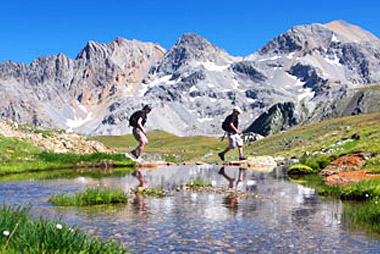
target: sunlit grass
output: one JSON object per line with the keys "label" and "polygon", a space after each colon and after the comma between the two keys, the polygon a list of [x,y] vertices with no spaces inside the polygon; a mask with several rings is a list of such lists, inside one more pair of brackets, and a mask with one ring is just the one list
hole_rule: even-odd
{"label": "sunlit grass", "polygon": [[0,175],[15,173],[19,173],[31,171],[39,171],[62,168],[71,168],[80,166],[93,165],[94,163],[98,163],[104,160],[112,161],[113,164],[117,166],[130,166],[136,164],[123,154],[112,154],[102,153],[84,154],[62,153],[55,153],[43,150],[43,149],[28,142],[12,138],[6,138],[0,135]]}
{"label": "sunlit grass", "polygon": [[54,220],[46,220],[41,217],[32,219],[29,214],[30,208],[23,208],[19,207],[15,208],[3,204],[0,208],[0,253],[23,253],[34,254],[47,253],[68,254],[81,253],[85,254],[120,253],[127,253],[126,249],[118,243],[109,241],[105,242],[87,235],[80,230],[69,226],[64,223]]}
{"label": "sunlit grass", "polygon": [[84,206],[105,204],[109,204],[128,203],[128,194],[121,190],[115,189],[109,189],[89,188],[83,192],[79,192],[74,194],[61,194],[55,195],[49,199],[49,202],[55,205],[64,206]]}

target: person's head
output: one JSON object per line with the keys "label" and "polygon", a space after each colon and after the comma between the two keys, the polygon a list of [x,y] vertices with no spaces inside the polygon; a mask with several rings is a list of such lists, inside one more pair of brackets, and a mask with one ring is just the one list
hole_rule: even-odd
{"label": "person's head", "polygon": [[143,107],[143,111],[144,109],[146,113],[150,113],[150,112],[152,109],[151,105],[147,104]]}
{"label": "person's head", "polygon": [[242,112],[241,109],[237,106],[236,105],[233,109],[233,112],[238,115]]}

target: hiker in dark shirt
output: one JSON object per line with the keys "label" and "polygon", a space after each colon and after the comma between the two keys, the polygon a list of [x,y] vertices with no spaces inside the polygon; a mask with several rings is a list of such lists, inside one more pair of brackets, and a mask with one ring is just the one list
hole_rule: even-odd
{"label": "hiker in dark shirt", "polygon": [[139,160],[141,159],[141,155],[143,151],[145,146],[148,144],[148,140],[146,136],[146,130],[144,127],[145,124],[147,119],[147,115],[151,112],[151,108],[152,109],[150,105],[145,105],[142,110],[137,111],[131,115],[129,122],[131,127],[132,125],[133,129],[133,135],[136,140],[139,141],[139,145],[132,151],[131,152],[136,159]]}
{"label": "hiker in dark shirt", "polygon": [[238,128],[238,117],[241,112],[240,108],[234,106],[233,113],[226,118],[222,125],[222,129],[226,131],[228,135],[229,145],[223,152],[218,153],[218,155],[223,162],[225,159],[225,153],[226,153],[237,146],[238,147],[239,155],[239,160],[245,160],[246,158],[244,157],[243,148],[243,141],[240,135],[242,133],[241,132]]}

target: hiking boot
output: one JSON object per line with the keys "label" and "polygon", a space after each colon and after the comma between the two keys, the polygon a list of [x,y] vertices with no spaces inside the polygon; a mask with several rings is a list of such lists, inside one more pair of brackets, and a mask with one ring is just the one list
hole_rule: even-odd
{"label": "hiking boot", "polygon": [[240,159],[238,160],[246,160],[246,157],[242,156],[238,158]]}
{"label": "hiking boot", "polygon": [[135,150],[131,151],[131,154],[136,158],[134,159],[138,159],[139,158],[137,154],[137,152],[138,151]]}
{"label": "hiking boot", "polygon": [[223,152],[219,153],[218,154],[218,155],[222,161],[225,161],[225,157]]}

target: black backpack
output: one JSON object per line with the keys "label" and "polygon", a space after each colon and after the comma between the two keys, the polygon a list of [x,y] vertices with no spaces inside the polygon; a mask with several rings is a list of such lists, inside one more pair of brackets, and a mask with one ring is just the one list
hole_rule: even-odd
{"label": "black backpack", "polygon": [[222,124],[222,129],[227,132],[231,131],[231,125],[230,127],[232,115],[229,115],[229,117],[228,115]]}
{"label": "black backpack", "polygon": [[129,119],[129,126],[135,127],[139,127],[137,125],[137,122],[139,117],[139,113],[141,112],[137,111],[133,113]]}

